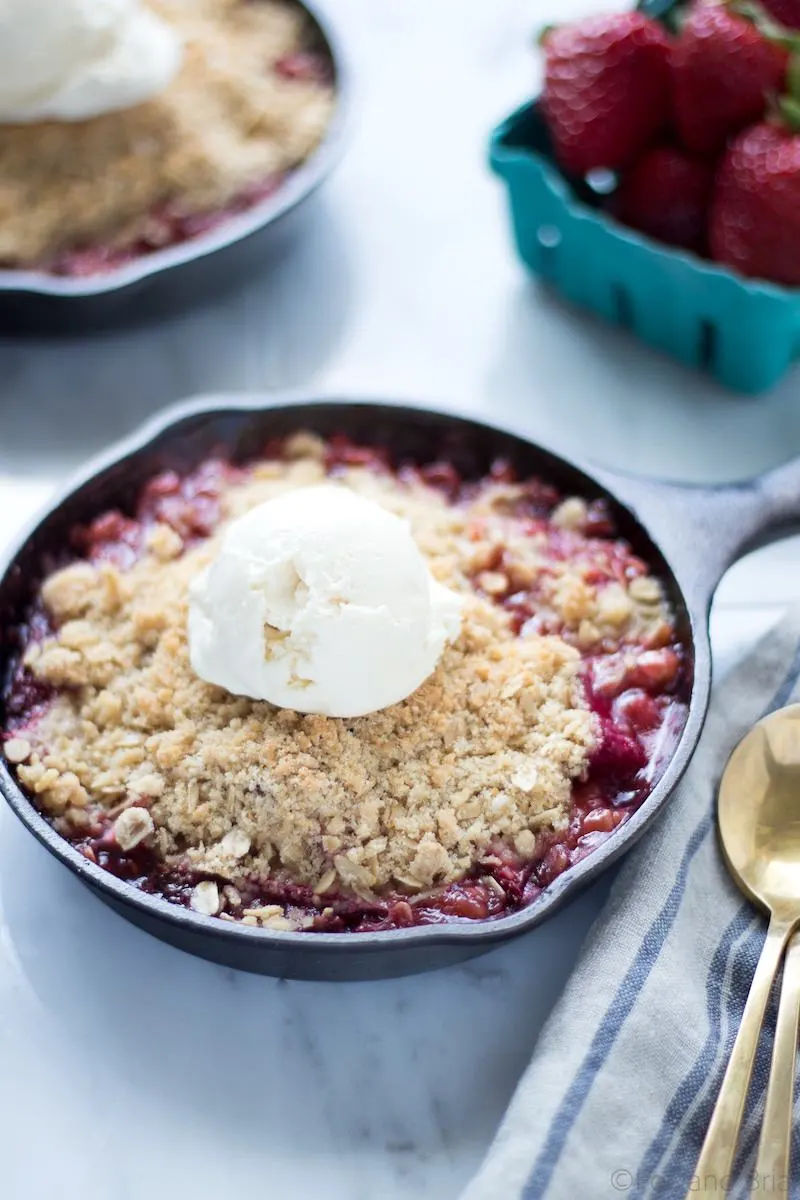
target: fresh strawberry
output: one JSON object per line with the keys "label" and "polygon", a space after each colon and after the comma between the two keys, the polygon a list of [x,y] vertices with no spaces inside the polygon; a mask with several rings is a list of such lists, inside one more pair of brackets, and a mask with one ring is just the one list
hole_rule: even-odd
{"label": "fresh strawberry", "polygon": [[637,12],[603,16],[598,16],[550,30],[544,35],[546,62],[543,104],[559,164],[569,173],[580,176],[596,168],[621,169],[636,158],[665,128],[669,114],[669,39],[661,25]]}
{"label": "fresh strawberry", "polygon": [[714,166],[706,160],[693,158],[673,146],[661,145],[646,152],[624,175],[612,203],[612,212],[622,222],[668,244],[702,252],[705,247],[708,218],[714,179]]}
{"label": "fresh strawberry", "polygon": [[718,173],[711,216],[710,241],[712,257],[742,274],[792,286],[800,286],[800,134],[779,123],[763,122],[746,131],[735,140],[726,155]]}
{"label": "fresh strawberry", "polygon": [[782,90],[788,63],[788,51],[765,38],[752,21],[733,12],[723,3],[704,3],[695,4],[684,24],[672,54],[674,120],[679,140],[686,149],[695,154],[712,155],[720,152],[729,138],[764,116],[769,96]]}
{"label": "fresh strawberry", "polygon": [[762,0],[763,7],[768,11],[770,15],[787,29],[800,30],[800,0]]}

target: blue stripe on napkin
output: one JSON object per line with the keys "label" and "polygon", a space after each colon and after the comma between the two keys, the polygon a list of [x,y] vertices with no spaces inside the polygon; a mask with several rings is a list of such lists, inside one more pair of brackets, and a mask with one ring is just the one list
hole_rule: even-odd
{"label": "blue stripe on napkin", "polygon": [[[694,1116],[681,1133],[678,1144],[659,1175],[675,1181],[683,1179],[688,1186],[739,1023],[747,991],[764,937],[763,923],[754,918],[752,907],[745,904],[731,921],[715,953],[706,986],[710,1001],[714,978],[733,947],[748,923],[756,923],[743,945],[739,947],[734,968],[735,981],[726,998],[718,988],[719,1011],[699,1058],[677,1090],[659,1131],[651,1143],[637,1178],[644,1183],[632,1200],[646,1196],[648,1175],[652,1178],[671,1139],[670,1128],[702,1092],[702,1103],[695,1105]],[[692,862],[714,826],[713,812],[707,812],[696,826],[688,842],[674,884],[664,904],[648,930],[637,953],[599,1025],[581,1065],[552,1120],[523,1190],[523,1200],[542,1200],[555,1175],[564,1147],[597,1077],[625,1025],[673,927],[685,893]],[[788,670],[761,716],[783,706],[791,699],[800,675],[800,644],[795,643]],[[712,1079],[708,1076],[724,1015],[726,1053]],[[767,1077],[770,1050],[762,1044],[755,1079]],[[748,1109],[751,1113],[763,1098],[758,1087],[749,1100]],[[742,987],[742,974],[748,983]]]}
{"label": "blue stripe on napkin", "polygon": [[[672,1128],[662,1125],[665,1136],[662,1155],[674,1140],[674,1148],[665,1161],[644,1159],[640,1173],[642,1182],[655,1175],[675,1182],[676,1195],[685,1193],[691,1181],[741,1019],[747,994],[764,941],[765,931],[763,920],[745,902],[726,933],[727,955],[723,946],[719,947],[707,979],[707,991],[717,991],[717,1003],[710,1017],[709,1037],[692,1071],[676,1094],[685,1104],[672,1111]],[[646,1186],[636,1191],[635,1200],[647,1194]],[[752,1110],[760,1097],[750,1097],[748,1108]],[[729,965],[728,987],[721,985]],[[735,927],[734,941],[728,940],[728,933]],[[762,1044],[759,1054],[763,1058],[765,1048]],[[758,1091],[763,1098],[763,1081]],[[725,1048],[722,1054],[718,1053],[720,1044]],[[721,972],[715,980],[714,970]]]}
{"label": "blue stripe on napkin", "polygon": [[[710,1074],[718,1057],[724,1018],[729,1028],[733,1023],[734,1033],[738,1023],[730,1020],[733,992],[731,985],[732,955],[741,949],[742,934],[748,934],[751,940],[755,919],[751,905],[744,903],[729,925],[711,961],[706,983],[707,1008],[709,1032],[701,1051],[692,1068],[680,1085],[664,1115],[660,1128],[642,1160],[641,1179],[646,1181],[655,1174],[666,1175],[675,1168],[672,1157],[664,1164],[663,1160],[677,1136],[683,1139],[687,1137],[686,1124],[696,1125],[691,1119],[694,1114],[698,1098],[709,1086]],[[639,1187],[632,1195],[631,1200],[640,1200],[647,1189]],[[722,1064],[723,1070],[727,1060],[725,1056]],[[705,1116],[704,1130],[709,1116]]]}
{"label": "blue stripe on napkin", "polygon": [[638,953],[622,982],[594,1037],[583,1063],[552,1122],[549,1133],[541,1149],[523,1193],[524,1200],[540,1200],[551,1181],[569,1133],[582,1108],[597,1074],[605,1062],[656,961],[679,910],[692,861],[713,826],[712,816],[708,813],[697,826],[686,849],[676,881],[662,909],[651,925]]}

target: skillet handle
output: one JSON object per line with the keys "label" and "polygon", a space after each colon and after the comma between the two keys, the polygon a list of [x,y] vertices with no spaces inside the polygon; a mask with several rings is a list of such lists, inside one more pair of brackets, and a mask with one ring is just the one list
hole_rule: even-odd
{"label": "skillet handle", "polygon": [[599,472],[603,481],[634,513],[651,532],[674,570],[688,599],[699,614],[709,607],[718,583],[732,563],[753,549],[800,529],[800,461],[799,457],[761,476],[733,484],[708,487],[650,480],[605,470]]}
{"label": "skillet handle", "polygon": [[759,485],[769,508],[770,525],[775,532],[771,540],[800,530],[800,457],[781,465],[755,481]]}

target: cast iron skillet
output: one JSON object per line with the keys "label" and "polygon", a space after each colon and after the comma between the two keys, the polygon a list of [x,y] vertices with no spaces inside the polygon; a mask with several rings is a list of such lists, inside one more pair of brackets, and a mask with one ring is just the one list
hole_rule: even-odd
{"label": "cast iron skillet", "polygon": [[273,195],[242,214],[230,218],[208,233],[143,256],[128,265],[87,278],[60,277],[37,271],[0,268],[0,334],[63,334],[111,325],[119,321],[150,320],[216,292],[254,269],[269,252],[278,250],[293,233],[298,207],[316,190],[336,164],[343,150],[349,104],[349,76],[341,46],[328,18],[318,13],[315,0],[290,0],[307,13],[313,47],[330,59],[336,95],[335,109],[323,142],[306,161],[290,173]]}
{"label": "cast iron skillet", "polygon": [[[114,506],[128,507],[146,481],[165,468],[190,469],[222,446],[234,459],[256,453],[268,439],[305,428],[326,436],[340,431],[361,442],[390,446],[395,454],[424,462],[444,456],[468,476],[482,476],[497,455],[510,458],[522,475],[539,474],[567,493],[607,499],[621,532],[665,582],[695,671],[686,729],[664,774],[640,809],[590,856],[558,878],[531,906],[497,921],[421,927],[367,934],[318,934],[271,932],[205,917],[134,889],[90,862],[52,829],[22,792],[0,756],[0,790],[21,820],[48,850],[108,904],[132,922],[175,946],[226,965],[275,976],[338,980],[390,977],[440,967],[471,958],[540,924],[628,849],[657,816],[683,773],[697,743],[706,712],[711,672],[707,617],[713,592],[726,567],[747,549],[800,519],[800,459],[760,478],[734,486],[706,489],[656,483],[581,467],[513,433],[429,409],[380,402],[255,396],[205,398],[172,408],[95,462],[49,509],[0,564],[0,632],[17,624],[38,585],[44,555],[65,545],[70,527]],[[0,646],[0,679],[4,678],[11,651],[6,638]]]}

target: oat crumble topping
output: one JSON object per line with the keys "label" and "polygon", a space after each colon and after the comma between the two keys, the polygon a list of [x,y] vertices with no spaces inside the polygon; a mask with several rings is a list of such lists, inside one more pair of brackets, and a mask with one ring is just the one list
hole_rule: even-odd
{"label": "oat crumble topping", "polygon": [[[533,853],[538,832],[567,825],[573,783],[585,776],[597,738],[597,719],[589,709],[579,675],[580,647],[658,639],[670,620],[658,582],[644,573],[622,583],[593,582],[590,567],[579,559],[547,556],[542,536],[521,533],[513,515],[521,485],[492,482],[458,505],[420,480],[355,466],[342,471],[341,482],[407,518],[436,578],[468,596],[461,636],[444,654],[434,675],[406,701],[371,716],[350,720],[301,715],[229,694],[196,678],[189,665],[186,624],[188,582],[212,558],[227,521],[281,492],[325,479],[324,444],[309,435],[297,435],[282,458],[256,464],[223,492],[223,522],[211,538],[187,547],[173,528],[156,524],[144,555],[126,572],[109,563],[75,562],[46,579],[41,595],[57,633],[27,650],[26,664],[35,677],[59,690],[41,717],[5,744],[6,756],[64,834],[77,836],[99,810],[113,815],[116,838],[122,847],[148,840],[161,858],[231,882],[201,881],[192,892],[191,907],[207,914],[237,908],[237,884],[254,874],[280,876],[311,886],[317,898],[346,893],[369,899],[387,888],[413,895],[462,877],[500,841],[524,859]],[[509,587],[508,572],[518,582],[537,580],[543,611],[562,625],[563,636],[515,632],[509,612],[492,602],[492,592]],[[554,517],[567,538],[587,517],[583,501],[566,500]],[[238,913],[245,921],[279,928],[285,912],[261,908]]]}
{"label": "oat crumble topping", "polygon": [[0,262],[15,265],[43,265],[68,248],[93,245],[126,246],[141,240],[160,245],[158,210],[173,203],[185,215],[207,213],[223,208],[237,195],[300,164],[321,141],[335,104],[332,86],[316,77],[282,74],[273,65],[305,48],[309,36],[303,11],[281,0],[149,0],[152,9],[178,29],[185,41],[184,64],[176,80],[160,94],[138,107],[76,123],[44,122],[34,125],[0,125]]}

